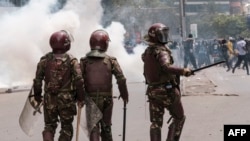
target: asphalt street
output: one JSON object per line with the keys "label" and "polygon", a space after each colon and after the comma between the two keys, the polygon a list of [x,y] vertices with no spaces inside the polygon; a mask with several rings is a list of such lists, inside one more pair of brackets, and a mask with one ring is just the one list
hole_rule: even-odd
{"label": "asphalt street", "polygon": [[[246,75],[246,71],[238,68],[233,75],[232,72],[226,72],[226,68],[217,66],[198,72],[193,76],[187,78],[182,76],[182,100],[186,117],[186,123],[185,123],[180,141],[223,141],[223,128],[225,124],[250,124],[250,90],[249,88],[250,76]],[[0,96],[0,126],[0,136],[2,141],[42,141],[43,119],[42,114],[39,120],[38,125],[34,127],[34,134],[31,136],[27,136],[22,130],[19,125],[19,117],[22,111],[27,96],[29,92],[28,91],[24,91],[9,93],[3,93],[4,89],[1,89]],[[147,98],[145,92],[146,87],[143,82],[129,82],[128,87],[130,95],[130,100],[127,106],[126,135],[126,140],[131,141],[149,141],[149,127],[150,125]],[[114,141],[122,140],[123,120],[123,101],[116,98],[114,100],[115,104],[113,114],[113,124],[112,128]],[[168,111],[166,111],[164,124],[162,130],[162,140],[166,139],[168,128],[167,121],[169,117]],[[88,139],[85,133],[81,128],[80,132],[79,141],[82,141]],[[119,96],[116,84],[114,84],[114,95]],[[56,135],[57,139],[60,126],[59,125]],[[74,125],[76,128],[76,119]],[[75,141],[75,134],[73,139]]]}

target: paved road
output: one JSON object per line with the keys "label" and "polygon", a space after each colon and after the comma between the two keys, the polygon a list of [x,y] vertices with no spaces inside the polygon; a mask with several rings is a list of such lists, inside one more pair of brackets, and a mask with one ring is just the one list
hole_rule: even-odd
{"label": "paved road", "polygon": [[[249,112],[250,108],[250,90],[249,88],[250,76],[247,76],[245,71],[241,70],[236,70],[235,74],[226,71],[226,69],[222,67],[214,67],[198,73],[194,76],[182,79],[183,93],[182,99],[185,110],[186,117],[187,117],[181,138],[182,141],[223,141],[223,124],[250,124],[250,116]],[[43,127],[43,121],[41,116],[39,124],[34,130],[35,134],[31,137],[29,137],[20,129],[18,120],[26,99],[28,92],[19,92],[7,94],[0,94],[0,113],[1,111],[0,120],[0,136],[2,141],[27,141],[42,140],[41,134]],[[127,108],[127,121],[126,140],[131,141],[149,141],[149,118],[147,98],[145,96],[145,85],[142,83],[129,83],[130,101]],[[114,141],[122,140],[122,131],[123,105],[121,100],[114,99],[115,103],[113,119],[113,133]],[[165,140],[167,133],[167,126],[166,122],[169,117],[168,112],[165,116],[162,139]],[[82,130],[80,132],[80,140],[86,140],[86,136]],[[114,92],[118,97],[116,85]],[[58,138],[58,131],[56,136]]]}

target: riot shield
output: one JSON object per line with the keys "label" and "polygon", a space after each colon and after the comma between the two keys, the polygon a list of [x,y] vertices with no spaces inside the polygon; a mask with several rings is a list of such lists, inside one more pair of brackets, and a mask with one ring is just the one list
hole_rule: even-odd
{"label": "riot shield", "polygon": [[97,123],[101,120],[103,115],[102,114],[102,113],[95,103],[94,102],[90,97],[86,97],[86,98],[85,115],[81,116],[81,121],[84,121],[82,122],[81,123],[81,127],[83,130],[88,136],[89,137],[91,132]]}
{"label": "riot shield", "polygon": [[33,85],[32,87],[27,98],[24,106],[19,118],[19,124],[21,128],[25,133],[26,135],[31,136],[33,135],[33,130],[36,126],[38,124],[39,118],[41,114],[41,108],[43,104],[43,102],[41,103],[36,102],[34,98]]}

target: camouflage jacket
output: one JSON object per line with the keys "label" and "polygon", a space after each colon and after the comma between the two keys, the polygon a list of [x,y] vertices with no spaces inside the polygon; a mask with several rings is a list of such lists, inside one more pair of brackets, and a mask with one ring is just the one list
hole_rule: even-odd
{"label": "camouflage jacket", "polygon": [[82,73],[83,78],[84,76],[85,81],[86,91],[89,92],[97,92],[95,91],[104,92],[110,92],[111,96],[112,94],[112,75],[114,75],[117,81],[118,86],[120,93],[120,95],[124,98],[128,98],[128,93],[126,83],[126,79],[118,62],[116,58],[111,56],[105,55],[105,57],[93,57],[85,56],[87,57],[82,57],[80,61],[80,65]]}
{"label": "camouflage jacket", "polygon": [[54,94],[65,91],[71,92],[76,91],[76,96],[77,100],[82,101],[84,98],[84,82],[81,73],[80,67],[78,62],[76,58],[71,55],[66,53],[64,54],[54,54],[51,52],[49,53],[48,53],[42,57],[37,65],[36,75],[34,81],[34,91],[35,95],[41,95],[42,91],[42,84],[43,80],[45,82],[44,89],[45,93],[52,93]]}

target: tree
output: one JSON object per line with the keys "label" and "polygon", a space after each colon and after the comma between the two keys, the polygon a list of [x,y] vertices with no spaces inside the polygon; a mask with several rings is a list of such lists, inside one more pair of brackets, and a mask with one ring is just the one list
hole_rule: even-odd
{"label": "tree", "polygon": [[[213,27],[212,28],[212,24],[213,14],[206,14],[202,13],[200,14],[199,14],[195,16],[189,16],[186,20],[187,25],[185,26],[189,27],[190,24],[197,24],[198,34],[198,38],[208,39],[213,38],[216,34],[216,33]],[[187,31],[187,33],[190,32],[190,31]],[[188,28],[186,29],[188,30]]]}
{"label": "tree", "polygon": [[[126,29],[127,28],[136,28],[138,30],[145,30],[143,27],[148,28],[147,24],[151,24],[155,22],[161,22],[169,26],[174,29],[176,29],[178,24],[175,23],[179,22],[179,18],[174,14],[179,10],[174,7],[173,6],[174,2],[163,2],[160,0],[153,0],[155,1],[149,0],[102,0],[102,5],[104,9],[104,15],[102,18],[102,23],[105,27],[109,25],[111,21],[118,21],[124,24]],[[136,27],[140,27],[142,29],[139,29]],[[170,4],[171,6],[168,5]]]}
{"label": "tree", "polygon": [[246,30],[247,30],[246,20],[245,16],[239,15],[215,15],[213,19],[213,23],[212,25],[216,32],[219,37],[235,36],[239,36]]}

